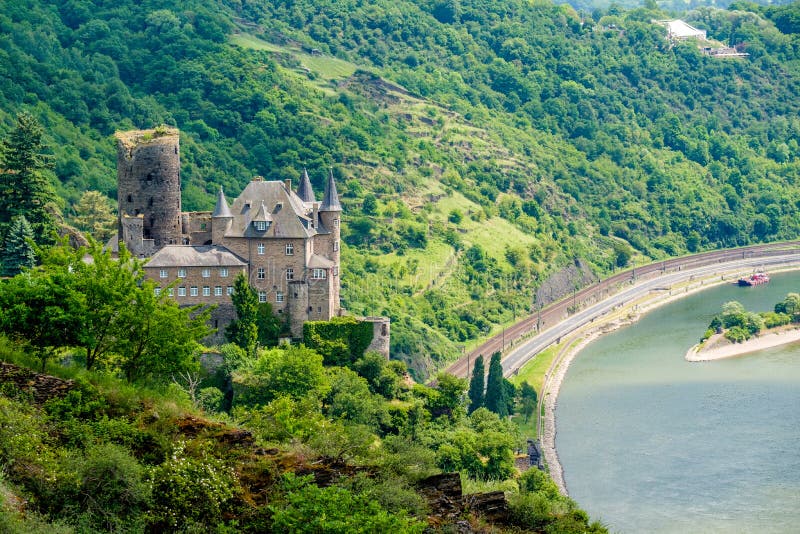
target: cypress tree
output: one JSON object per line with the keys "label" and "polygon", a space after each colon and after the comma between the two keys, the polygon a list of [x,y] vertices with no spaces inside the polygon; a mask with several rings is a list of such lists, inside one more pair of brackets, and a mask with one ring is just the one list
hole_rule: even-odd
{"label": "cypress tree", "polygon": [[258,311],[259,305],[257,292],[250,286],[245,274],[239,274],[234,283],[234,292],[231,298],[237,314],[237,319],[231,322],[227,327],[225,333],[228,340],[237,345],[245,351],[248,357],[254,357],[258,346],[259,337],[258,324]]}
{"label": "cypress tree", "polygon": [[3,276],[14,276],[20,273],[23,268],[32,268],[35,264],[35,255],[32,244],[34,236],[31,226],[24,216],[19,216],[14,218],[5,241],[2,253],[2,268],[1,272]]}
{"label": "cypress tree", "polygon": [[501,361],[501,352],[495,352],[492,356],[490,361],[485,400],[485,407],[491,411],[495,412],[501,417],[505,417],[508,415],[507,404],[505,397],[505,391]]}
{"label": "cypress tree", "polygon": [[483,356],[479,355],[474,364],[470,381],[468,395],[470,402],[468,412],[470,414],[480,407],[484,405],[485,375],[485,370]]}

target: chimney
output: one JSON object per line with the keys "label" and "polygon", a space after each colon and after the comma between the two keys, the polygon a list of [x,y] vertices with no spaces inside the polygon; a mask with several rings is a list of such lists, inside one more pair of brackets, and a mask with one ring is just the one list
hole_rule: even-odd
{"label": "chimney", "polygon": [[291,192],[291,179],[285,179],[284,182],[285,187],[287,191],[287,192]]}
{"label": "chimney", "polygon": [[319,215],[318,213],[320,204],[318,202],[314,202],[313,207],[312,224],[315,229],[319,227]]}

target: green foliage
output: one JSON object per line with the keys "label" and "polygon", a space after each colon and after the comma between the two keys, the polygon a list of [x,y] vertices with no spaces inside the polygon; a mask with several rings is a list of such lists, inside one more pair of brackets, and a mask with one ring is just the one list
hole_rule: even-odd
{"label": "green foliage", "polygon": [[251,357],[255,356],[259,338],[258,320],[259,312],[258,294],[249,284],[245,275],[241,272],[234,281],[234,291],[231,297],[237,318],[226,327],[226,339],[243,349],[247,355]]}
{"label": "green foliage", "polygon": [[386,426],[389,421],[389,414],[381,396],[371,393],[367,381],[351,370],[346,368],[336,368],[329,371],[331,388],[325,400],[325,411],[332,418],[366,426],[373,431],[378,431],[381,426]]}
{"label": "green foliage", "polygon": [[287,396],[297,400],[309,395],[322,397],[330,390],[330,384],[323,365],[322,356],[313,350],[302,346],[281,347],[262,350],[257,359],[232,375],[236,392],[234,403],[240,405],[261,405],[266,404],[282,396]]}
{"label": "green foliage", "polygon": [[476,360],[472,369],[472,374],[470,380],[468,393],[469,403],[469,407],[468,409],[470,414],[483,405],[484,401],[485,379],[485,374],[483,356],[479,355]]}
{"label": "green foliage", "polygon": [[[100,364],[110,369],[121,369],[130,381],[146,377],[159,377],[195,367],[200,340],[211,332],[206,325],[210,311],[197,307],[181,308],[165,294],[156,297],[152,282],[144,281],[140,263],[121,248],[118,260],[112,259],[110,252],[93,242],[88,249],[73,250],[63,245],[45,250],[41,266],[27,274],[15,277],[0,285],[0,302],[4,303],[0,316],[0,331],[24,340],[35,348],[44,368],[45,363],[56,348],[82,347],[85,352],[85,364],[88,370]],[[92,261],[83,261],[86,254],[92,256]]]}
{"label": "green foliage", "polygon": [[502,417],[509,415],[508,410],[508,400],[506,397],[506,389],[504,385],[503,373],[501,361],[501,353],[497,352],[492,355],[490,362],[484,404],[486,408]]}
{"label": "green foliage", "polygon": [[359,321],[349,316],[335,317],[328,321],[308,321],[303,324],[303,340],[304,344],[322,354],[327,365],[339,365],[348,366],[363,356],[366,349],[373,340],[373,323]]}
{"label": "green foliage", "polygon": [[34,239],[32,228],[24,216],[20,215],[12,220],[7,233],[0,258],[0,275],[5,276],[14,276],[26,269],[30,269],[35,265],[36,257],[33,247]]}
{"label": "green foliage", "polygon": [[54,214],[57,210],[55,203],[56,198],[46,171],[52,167],[52,157],[45,154],[47,147],[43,141],[44,132],[39,122],[33,115],[26,111],[17,115],[15,127],[0,144],[0,236],[5,236],[9,224],[15,217],[24,216],[29,221],[39,244],[51,243],[56,230]]}
{"label": "green foliage", "polygon": [[777,313],[783,313],[794,317],[800,314],[800,294],[796,293],[790,293],[785,296],[784,300],[774,306],[774,311]]}
{"label": "green foliage", "polygon": [[281,501],[270,506],[273,514],[272,527],[275,531],[299,533],[379,532],[420,533],[424,530],[424,524],[412,519],[401,513],[395,514],[388,512],[367,495],[354,494],[346,489],[334,486],[321,488],[309,482],[311,477],[299,478],[287,473],[284,478],[284,495]]}
{"label": "green foliage", "polygon": [[367,351],[364,356],[354,362],[352,368],[362,377],[366,379],[371,392],[379,394],[388,399],[396,398],[400,391],[402,377],[405,373],[405,365],[398,361],[388,362],[382,354],[372,351]]}
{"label": "green foliage", "polygon": [[100,243],[106,243],[117,231],[117,222],[110,199],[99,191],[85,191],[73,208],[74,213],[72,217],[72,221],[78,229],[87,234]]}
{"label": "green foliage", "polygon": [[530,416],[534,414],[537,404],[538,397],[534,388],[526,381],[521,384],[520,389],[521,407],[520,412],[524,417],[526,424],[529,420]]}
{"label": "green foliage", "polygon": [[186,452],[184,443],[178,443],[169,458],[162,464],[153,468],[150,474],[153,495],[156,497],[152,511],[152,528],[159,530],[184,531],[203,526],[213,528],[223,522],[223,507],[235,495],[236,481],[235,473],[221,461],[206,453],[202,453],[199,457],[189,456]]}
{"label": "green foliage", "polygon": [[77,476],[75,495],[69,500],[75,503],[81,526],[103,531],[138,530],[144,527],[143,513],[150,508],[151,486],[145,479],[145,470],[125,448],[112,444],[102,444],[88,448],[82,458],[75,459]]}

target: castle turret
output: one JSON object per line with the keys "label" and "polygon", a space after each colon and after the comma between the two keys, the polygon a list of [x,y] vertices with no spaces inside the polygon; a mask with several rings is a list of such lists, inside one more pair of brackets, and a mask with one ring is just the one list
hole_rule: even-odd
{"label": "castle turret", "polygon": [[315,199],[311,183],[306,169],[304,169],[303,176],[297,191],[297,194],[304,203],[314,203]]}
{"label": "castle turret", "polygon": [[120,239],[124,241],[128,232],[123,232],[123,220],[141,217],[141,234],[137,242],[125,243],[135,253],[146,254],[145,250],[157,250],[168,244],[177,244],[181,242],[181,208],[179,135],[177,130],[162,127],[152,130],[118,132],[116,136],[118,143],[118,202],[120,222]]}
{"label": "castle turret", "polygon": [[340,280],[339,276],[340,256],[340,239],[341,235],[340,222],[342,209],[332,171],[327,184],[322,202],[318,209],[318,213],[321,230],[325,230],[330,233],[324,238],[327,243],[326,255],[334,264],[331,274],[331,297],[336,314],[340,309]]}
{"label": "castle turret", "polygon": [[212,214],[212,244],[221,244],[226,233],[230,230],[233,220],[233,215],[229,207],[221,187],[217,196],[215,208]]}

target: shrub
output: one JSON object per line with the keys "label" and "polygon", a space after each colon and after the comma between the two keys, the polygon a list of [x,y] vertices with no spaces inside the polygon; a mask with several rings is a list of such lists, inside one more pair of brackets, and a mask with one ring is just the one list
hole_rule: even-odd
{"label": "shrub", "polygon": [[233,495],[237,483],[235,473],[219,460],[206,453],[202,453],[200,459],[185,455],[185,443],[180,441],[167,461],[151,470],[150,475],[152,490],[155,500],[152,510],[152,528],[157,531],[175,531],[180,526],[200,523],[212,527],[221,523],[223,508]]}
{"label": "shrub", "polygon": [[284,478],[285,495],[281,501],[269,507],[273,514],[272,530],[276,532],[315,533],[364,532],[422,533],[426,525],[401,512],[393,514],[384,509],[369,493],[355,494],[344,488],[334,486],[322,488],[310,483],[311,476],[299,478],[289,472]]}

